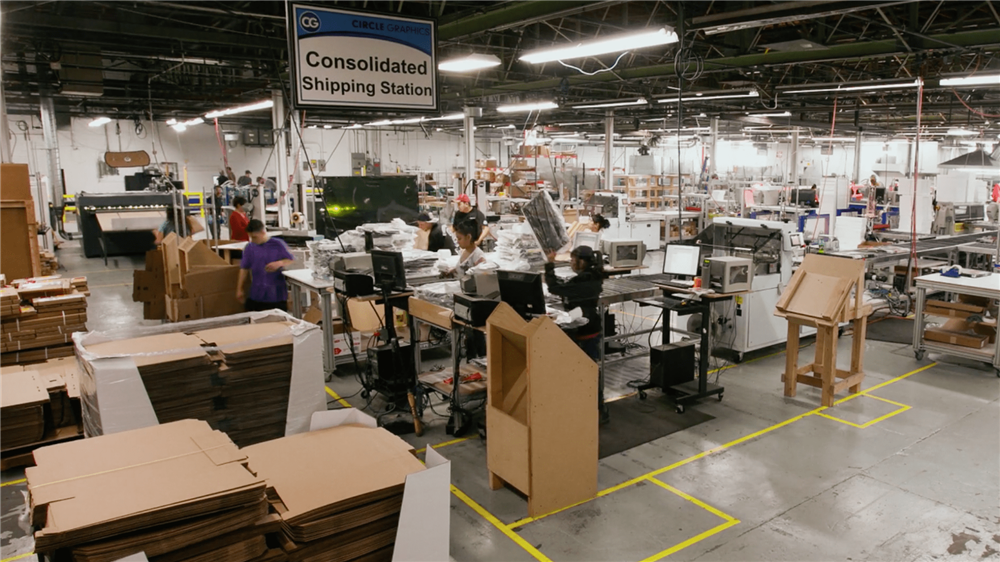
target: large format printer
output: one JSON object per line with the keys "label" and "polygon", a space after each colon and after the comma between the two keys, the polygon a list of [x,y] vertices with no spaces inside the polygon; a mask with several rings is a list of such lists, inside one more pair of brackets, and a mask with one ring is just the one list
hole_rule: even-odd
{"label": "large format printer", "polygon": [[172,204],[172,195],[168,192],[137,191],[120,193],[90,193],[82,192],[75,197],[84,253],[86,257],[94,257],[144,253],[153,247],[154,237],[152,232],[163,223]]}

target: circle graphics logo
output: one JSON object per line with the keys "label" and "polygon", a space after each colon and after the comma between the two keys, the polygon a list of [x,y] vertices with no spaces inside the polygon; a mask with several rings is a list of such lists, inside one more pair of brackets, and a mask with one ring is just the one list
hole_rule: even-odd
{"label": "circle graphics logo", "polygon": [[320,19],[315,13],[308,11],[302,13],[299,18],[299,24],[305,31],[317,31],[320,27]]}

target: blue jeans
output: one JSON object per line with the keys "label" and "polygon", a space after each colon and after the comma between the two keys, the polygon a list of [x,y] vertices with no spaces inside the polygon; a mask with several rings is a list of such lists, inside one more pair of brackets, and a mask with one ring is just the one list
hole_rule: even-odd
{"label": "blue jeans", "polygon": [[575,343],[593,360],[596,362],[600,362],[600,346],[602,338],[598,336],[594,336],[586,339],[574,339]]}

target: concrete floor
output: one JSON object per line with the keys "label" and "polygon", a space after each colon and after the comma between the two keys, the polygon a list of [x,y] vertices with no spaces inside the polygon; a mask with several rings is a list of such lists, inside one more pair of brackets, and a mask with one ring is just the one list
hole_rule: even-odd
{"label": "concrete floor", "polygon": [[[488,487],[484,443],[477,437],[456,440],[445,434],[445,420],[426,412],[427,433],[422,438],[405,437],[417,447],[434,446],[452,462],[453,477],[451,553],[454,560],[599,560],[630,561],[659,559],[713,561],[846,560],[899,561],[1000,559],[1000,380],[985,366],[939,355],[918,363],[909,346],[869,341],[866,345],[864,393],[821,412],[818,390],[801,386],[796,399],[782,396],[783,345],[753,354],[744,363],[717,373],[726,390],[723,402],[712,399],[693,407],[716,419],[599,461],[599,498],[529,522],[525,500],[510,490],[491,491]],[[84,259],[77,248],[67,248],[57,253],[68,274],[88,276],[92,293],[88,327],[95,330],[141,322],[141,304],[131,302],[131,269],[141,266],[141,258],[112,258],[107,268],[100,259]],[[31,559],[31,540],[17,522],[23,511],[23,471],[3,472],[0,562]],[[328,388],[362,406],[355,377],[333,378]],[[841,363],[848,360],[850,340],[841,338]],[[652,324],[641,310],[628,309],[637,322]],[[645,375],[638,367],[634,378]]]}

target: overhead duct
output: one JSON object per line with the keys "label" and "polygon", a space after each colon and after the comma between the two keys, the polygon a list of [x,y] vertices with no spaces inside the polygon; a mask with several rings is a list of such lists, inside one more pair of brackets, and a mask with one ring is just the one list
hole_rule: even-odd
{"label": "overhead duct", "polygon": [[59,78],[62,83],[60,93],[64,95],[99,97],[104,95],[103,78],[103,59],[99,49],[87,48],[78,48],[77,50],[82,52],[63,54],[60,60]]}

